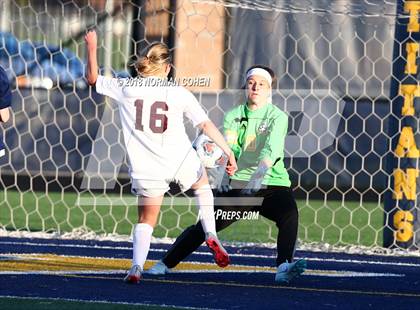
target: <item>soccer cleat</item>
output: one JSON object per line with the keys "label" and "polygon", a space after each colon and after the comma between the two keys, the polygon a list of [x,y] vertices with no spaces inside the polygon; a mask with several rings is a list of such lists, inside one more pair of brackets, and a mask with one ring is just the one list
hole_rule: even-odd
{"label": "soccer cleat", "polygon": [[302,274],[305,270],[307,265],[306,260],[302,259],[298,260],[293,263],[288,263],[287,261],[278,266],[277,271],[275,277],[275,282],[282,283],[288,283],[293,279],[297,277]]}
{"label": "soccer cleat", "polygon": [[223,247],[218,239],[215,235],[211,233],[207,233],[206,236],[206,243],[209,248],[213,254],[216,264],[221,267],[227,267],[230,262],[229,256],[225,249]]}
{"label": "soccer cleat", "polygon": [[144,272],[144,273],[152,275],[164,275],[170,272],[170,269],[161,261],[159,261],[149,269]]}
{"label": "soccer cleat", "polygon": [[133,265],[129,271],[124,279],[124,282],[128,283],[132,283],[136,284],[140,282],[141,277],[141,273],[142,271],[139,265]]}

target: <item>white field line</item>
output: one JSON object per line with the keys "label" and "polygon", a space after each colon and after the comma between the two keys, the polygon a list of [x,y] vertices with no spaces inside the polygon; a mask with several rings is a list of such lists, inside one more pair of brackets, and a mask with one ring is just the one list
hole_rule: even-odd
{"label": "white field line", "polygon": [[[338,253],[368,255],[383,257],[420,257],[420,248],[416,250],[394,249],[385,248],[377,246],[372,247],[357,245],[347,245],[339,246],[319,242],[315,243],[298,243],[297,250],[306,251],[314,253]],[[0,228],[0,237],[29,238],[38,238],[50,240],[52,239],[71,240],[109,241],[114,242],[132,242],[132,236],[116,234],[100,234],[81,228],[77,228],[70,232],[63,233],[53,232],[39,232],[17,231],[10,231]],[[239,242],[229,241],[223,243],[227,246],[240,247],[254,247],[276,249],[276,243]],[[167,237],[163,238],[156,238],[152,237],[152,243],[167,244],[172,244],[176,239]]]}
{"label": "white field line", "polygon": [[0,295],[0,298],[22,299],[35,300],[48,300],[60,302],[64,301],[71,302],[93,303],[110,304],[120,305],[141,306],[147,306],[164,307],[177,308],[197,310],[199,309],[212,310],[219,310],[216,308],[205,308],[185,307],[176,305],[156,304],[137,303],[121,302],[117,302],[102,300],[88,300],[78,299],[62,298],[40,297],[27,297],[7,295]]}
{"label": "white field line", "polygon": [[[0,275],[51,275],[84,275],[88,274],[105,275],[125,274],[126,270],[99,270],[91,271],[81,270],[45,271],[0,271]],[[388,273],[360,272],[336,270],[329,270],[327,271],[323,270],[309,269],[304,272],[305,276],[337,277],[404,277],[404,274]],[[186,269],[184,270],[175,270],[170,272],[171,274],[208,273],[262,273],[275,274],[275,271],[265,270],[220,270],[198,269]],[[147,276],[147,271],[144,272]]]}
{"label": "white field line", "polygon": [[[420,264],[415,263],[393,262],[386,262],[375,260],[368,260],[346,259],[324,258],[318,258],[314,257],[310,258],[300,257],[296,257],[296,259],[304,258],[308,261],[330,262],[350,264],[360,264],[383,265],[397,266],[414,267],[420,267]],[[124,250],[131,251],[132,247],[111,246],[89,245],[68,244],[46,243],[24,242],[16,242],[0,241],[0,244],[11,245],[18,245],[37,246],[41,247],[46,246],[58,247],[63,248],[87,248],[94,249],[117,250]],[[260,258],[262,259],[273,258],[273,259],[277,256],[272,255],[244,254],[233,253],[228,255],[232,257],[253,258]],[[206,256],[213,256],[210,252],[195,251],[194,254]],[[162,253],[167,251],[164,249],[155,249],[151,248],[149,252],[158,252]]]}

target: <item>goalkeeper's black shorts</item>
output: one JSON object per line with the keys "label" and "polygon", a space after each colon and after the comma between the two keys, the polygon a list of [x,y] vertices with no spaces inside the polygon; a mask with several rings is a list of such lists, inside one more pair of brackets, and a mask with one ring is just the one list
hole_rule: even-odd
{"label": "goalkeeper's black shorts", "polygon": [[[236,188],[222,195],[230,200],[241,202],[241,204],[237,205],[230,203],[215,204],[216,231],[220,231],[239,220],[244,220],[242,215],[233,214],[233,212],[239,212],[242,214],[256,211],[259,215],[269,219],[275,223],[279,230],[277,237],[277,253],[276,266],[288,260],[290,263],[293,259],[297,236],[298,224],[298,209],[292,191],[289,187],[275,186],[268,186],[258,191],[254,197],[259,198],[259,203],[253,204],[242,203],[249,197],[243,197],[240,192],[240,184],[233,184]],[[204,242],[205,236],[203,229],[199,221],[197,224],[189,227],[179,236],[162,260],[168,268],[172,268],[194,251]],[[223,199],[215,199],[220,201],[223,202]],[[246,182],[242,182],[244,187]]]}

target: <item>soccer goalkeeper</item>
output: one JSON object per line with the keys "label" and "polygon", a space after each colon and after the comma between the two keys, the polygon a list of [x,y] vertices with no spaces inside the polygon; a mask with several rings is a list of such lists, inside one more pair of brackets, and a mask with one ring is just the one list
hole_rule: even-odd
{"label": "soccer goalkeeper", "polygon": [[[272,93],[272,87],[275,77],[274,72],[268,67],[257,65],[247,70],[246,77],[246,83],[247,101],[227,113],[224,120],[224,129],[227,140],[237,159],[238,165],[238,170],[231,178],[230,186],[221,186],[220,191],[227,193],[222,194],[229,197],[247,196],[263,197],[262,204],[258,205],[236,206],[216,206],[215,215],[220,214],[219,210],[226,212],[230,211],[239,212],[258,211],[263,216],[275,222],[279,231],[277,238],[277,257],[276,261],[277,269],[275,281],[281,283],[286,283],[303,273],[306,267],[306,260],[293,261],[298,228],[298,211],[291,187],[291,183],[283,161],[284,155],[284,144],[288,126],[288,118],[286,114],[271,104]],[[148,274],[165,274],[199,247],[206,240],[201,223],[199,222],[194,226],[188,227],[178,238],[162,259],[149,270]],[[216,216],[216,230],[220,231],[236,221],[238,217],[224,219]]]}

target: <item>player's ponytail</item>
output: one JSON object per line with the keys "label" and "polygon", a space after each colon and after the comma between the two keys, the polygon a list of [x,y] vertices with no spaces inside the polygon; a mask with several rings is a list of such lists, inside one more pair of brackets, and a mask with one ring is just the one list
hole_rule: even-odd
{"label": "player's ponytail", "polygon": [[165,44],[161,43],[154,43],[149,47],[147,52],[145,56],[140,57],[136,63],[136,69],[139,75],[143,77],[154,76],[160,75],[165,69],[164,65],[171,64],[171,56],[168,48]]}

